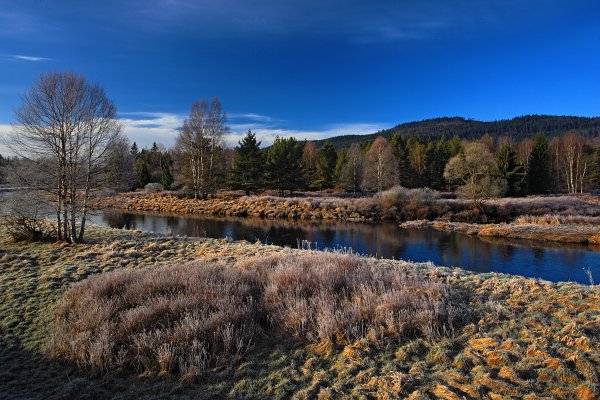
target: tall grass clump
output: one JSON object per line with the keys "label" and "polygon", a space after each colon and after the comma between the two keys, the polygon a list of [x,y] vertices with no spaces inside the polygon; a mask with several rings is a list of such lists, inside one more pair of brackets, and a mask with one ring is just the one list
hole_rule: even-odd
{"label": "tall grass clump", "polygon": [[179,373],[187,380],[201,375],[209,368],[223,366],[246,353],[260,340],[275,340],[293,345],[312,344],[329,348],[363,339],[375,344],[392,338],[421,337],[431,340],[450,334],[463,311],[449,285],[410,268],[380,265],[362,257],[333,253],[307,253],[290,255],[276,255],[251,258],[229,266],[213,262],[198,262],[149,270],[121,270],[92,277],[72,287],[55,308],[55,332],[49,344],[49,352],[100,372],[115,369],[130,369],[140,372],[156,374]]}
{"label": "tall grass clump", "polygon": [[432,340],[436,339],[452,330],[457,316],[453,307],[450,287],[444,283],[426,278],[414,269],[375,265],[358,256],[332,253],[316,253],[294,257],[277,255],[251,259],[243,263],[244,268],[259,271],[264,287],[261,303],[272,329],[279,334],[313,343],[326,342],[345,344],[362,339],[380,340],[386,337],[396,337],[417,336]]}
{"label": "tall grass clump", "polygon": [[248,351],[253,345],[257,331],[256,276],[251,272],[228,268],[216,263],[195,262],[189,264],[151,270],[120,270],[91,277],[70,289],[56,307],[55,316],[58,328],[50,343],[50,352],[73,361],[82,366],[101,372],[117,368],[129,368],[139,372],[163,374],[177,372],[187,378],[199,376],[208,368],[224,364]]}

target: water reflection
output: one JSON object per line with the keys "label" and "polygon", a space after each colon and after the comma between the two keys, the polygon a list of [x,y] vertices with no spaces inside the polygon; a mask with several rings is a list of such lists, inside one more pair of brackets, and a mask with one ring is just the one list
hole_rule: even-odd
{"label": "water reflection", "polygon": [[108,211],[93,216],[91,221],[106,226],[189,236],[221,238],[229,237],[235,240],[259,241],[266,243],[294,247],[302,240],[310,241],[313,247],[334,249],[350,248],[359,253],[388,258],[402,259],[420,262],[431,261],[438,265],[457,266],[479,272],[498,272],[542,278],[553,281],[574,281],[590,283],[582,268],[590,267],[595,277],[600,277],[600,249],[576,245],[561,245],[527,241],[509,241],[497,239],[482,239],[458,233],[416,229],[402,229],[393,224],[330,223],[323,222],[267,220],[247,218],[226,218],[186,217],[170,215],[128,213]]}

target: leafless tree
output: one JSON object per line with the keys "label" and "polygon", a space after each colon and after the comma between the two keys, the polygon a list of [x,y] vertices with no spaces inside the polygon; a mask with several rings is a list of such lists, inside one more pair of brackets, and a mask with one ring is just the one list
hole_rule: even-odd
{"label": "leafless tree", "polygon": [[224,162],[222,155],[224,143],[224,138],[228,131],[226,124],[226,115],[222,110],[220,102],[217,98],[213,98],[209,104],[205,99],[192,104],[189,117],[185,120],[177,139],[176,148],[182,163],[180,170],[187,185],[193,193],[195,198],[205,198],[216,190],[219,171],[223,170]]}
{"label": "leafless tree", "polygon": [[363,177],[363,173],[364,157],[363,152],[358,143],[353,143],[350,147],[348,151],[346,162],[342,171],[341,176],[342,183],[345,189],[356,193],[360,188]]}
{"label": "leafless tree", "polygon": [[366,191],[375,191],[380,192],[390,188],[396,184],[398,180],[398,173],[396,165],[396,161],[388,142],[385,138],[379,136],[371,146],[366,156],[363,180],[362,185],[362,189]]}
{"label": "leafless tree", "polygon": [[584,188],[585,181],[588,173],[589,162],[584,150],[585,142],[582,136],[575,132],[572,131],[565,134],[562,139],[562,151],[565,179],[567,186],[567,191],[570,193],[582,193]]}
{"label": "leafless tree", "polygon": [[106,182],[107,156],[114,142],[119,138],[121,127],[116,118],[116,109],[101,86],[88,83],[83,76],[70,72],[54,72],[41,75],[28,92],[22,96],[21,107],[15,112],[15,124],[7,142],[8,147],[21,159],[29,161],[30,169],[14,173],[21,184],[47,193],[56,209],[57,225],[57,239],[74,242],[83,241],[87,214],[91,196]]}

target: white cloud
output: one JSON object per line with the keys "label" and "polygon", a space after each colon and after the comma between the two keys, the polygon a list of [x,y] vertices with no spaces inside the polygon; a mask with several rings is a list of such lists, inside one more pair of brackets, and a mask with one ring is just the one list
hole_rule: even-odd
{"label": "white cloud", "polygon": [[[335,124],[326,126],[322,129],[306,130],[292,129],[261,121],[277,121],[272,117],[260,116],[265,118],[254,118],[255,114],[237,114],[238,123],[228,124],[230,131],[226,138],[226,143],[233,148],[244,136],[249,129],[256,134],[258,140],[262,142],[262,146],[268,146],[272,144],[276,136],[287,138],[294,137],[300,141],[305,140],[317,140],[341,135],[358,134],[368,134],[376,132],[382,129],[386,129],[388,125],[377,123],[355,123]],[[179,130],[186,116],[179,114],[147,112],[120,113],[119,120],[122,124],[124,133],[132,143],[136,142],[139,148],[150,148],[154,142],[162,144],[168,148],[173,147]],[[7,136],[13,126],[6,124],[0,126],[0,154],[7,155],[12,155],[8,148],[2,144],[2,138]],[[242,115],[246,116],[244,121]]]}
{"label": "white cloud", "polygon": [[11,55],[8,57],[10,57],[17,60],[27,61],[34,62],[46,61],[50,61],[53,59],[49,58],[36,56],[20,55]]}
{"label": "white cloud", "polygon": [[12,126],[8,124],[0,124],[0,154],[4,156],[9,155],[11,156],[14,155],[12,151],[4,144],[4,139],[7,138],[12,129]]}

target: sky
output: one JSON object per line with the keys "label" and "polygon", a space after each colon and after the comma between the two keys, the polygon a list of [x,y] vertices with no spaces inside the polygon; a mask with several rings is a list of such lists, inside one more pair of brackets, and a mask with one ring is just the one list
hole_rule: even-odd
{"label": "sky", "polygon": [[229,143],[234,145],[249,128],[268,146],[276,135],[311,140],[343,134],[367,134],[405,122],[445,116],[459,116],[481,120],[505,119],[527,114],[600,116],[600,1],[557,0],[409,0],[358,1],[354,0],[136,0],[130,1],[0,0],[0,136],[9,130],[22,95],[43,72],[71,70],[83,74],[90,82],[101,84],[116,107],[126,135],[142,147],[158,142],[171,147],[193,100],[217,96],[228,115]]}

